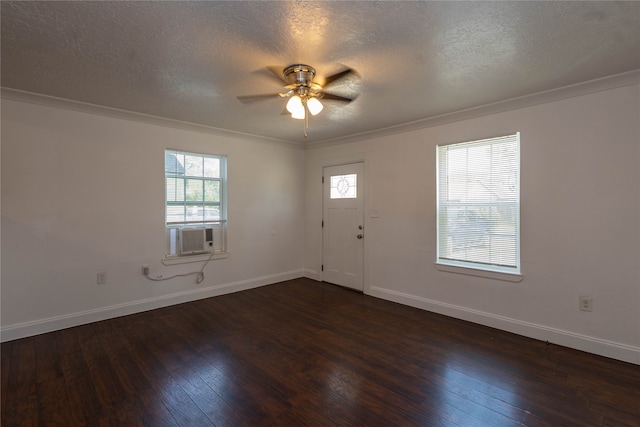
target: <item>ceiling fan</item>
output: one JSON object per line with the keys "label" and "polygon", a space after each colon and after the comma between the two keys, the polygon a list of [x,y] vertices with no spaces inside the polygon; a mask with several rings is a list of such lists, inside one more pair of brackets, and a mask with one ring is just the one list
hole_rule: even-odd
{"label": "ceiling fan", "polygon": [[307,137],[309,115],[317,115],[324,108],[319,99],[337,101],[347,103],[351,102],[355,98],[349,98],[325,92],[326,87],[350,75],[356,75],[355,71],[349,68],[325,78],[323,85],[313,82],[317,72],[313,67],[303,64],[295,64],[285,67],[282,71],[273,67],[267,67],[281,82],[285,83],[283,92],[271,94],[246,95],[236,97],[242,102],[253,101],[272,98],[290,98],[285,107],[292,118],[304,120],[304,136]]}

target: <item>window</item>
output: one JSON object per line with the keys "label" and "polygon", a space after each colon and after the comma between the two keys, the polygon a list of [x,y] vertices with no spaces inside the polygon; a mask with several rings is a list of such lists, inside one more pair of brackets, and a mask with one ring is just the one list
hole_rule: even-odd
{"label": "window", "polygon": [[338,175],[330,177],[330,199],[351,198],[357,198],[357,174],[350,174],[346,175]]}
{"label": "window", "polygon": [[165,210],[167,237],[167,255],[183,255],[226,251],[226,157],[166,150],[165,155],[165,172],[166,194]]}
{"label": "window", "polygon": [[437,147],[437,264],[459,267],[463,267],[502,273],[520,274],[520,231],[519,150],[519,133],[507,136]]}

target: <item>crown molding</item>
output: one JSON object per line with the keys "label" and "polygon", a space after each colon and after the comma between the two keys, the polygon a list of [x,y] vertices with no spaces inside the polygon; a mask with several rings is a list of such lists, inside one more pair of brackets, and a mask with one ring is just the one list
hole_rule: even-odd
{"label": "crown molding", "polygon": [[157,116],[93,104],[47,95],[4,87],[1,87],[1,98],[21,102],[63,109],[97,115],[178,129],[206,133],[218,136],[229,137],[268,143],[284,144],[302,147],[302,143],[272,138],[246,133],[239,132],[183,121]]}
{"label": "crown molding", "polygon": [[281,144],[307,149],[314,149],[354,142],[418,130],[431,127],[546,103],[636,84],[640,83],[640,69],[627,72],[519,97],[445,114],[430,117],[398,125],[321,141],[303,143],[277,139],[251,134],[227,130],[204,125],[92,104],[46,95],[3,87],[1,89],[1,98],[5,99],[60,108],[75,111],[129,120],[149,124],[205,133],[220,136],[248,139],[261,142]]}
{"label": "crown molding", "polygon": [[305,144],[305,149],[320,148],[365,140],[432,127],[518,109],[608,90],[640,83],[640,69],[558,88],[523,96],[454,112],[426,118],[402,124],[332,139],[309,143]]}

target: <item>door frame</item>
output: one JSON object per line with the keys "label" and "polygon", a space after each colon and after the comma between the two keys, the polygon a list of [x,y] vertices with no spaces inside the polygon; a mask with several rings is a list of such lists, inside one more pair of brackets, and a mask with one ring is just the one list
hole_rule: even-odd
{"label": "door frame", "polygon": [[[369,188],[367,180],[368,172],[368,164],[365,153],[351,157],[346,157],[338,159],[327,159],[320,164],[319,177],[319,183],[324,175],[324,169],[327,167],[340,166],[358,163],[362,163],[363,167],[363,175],[362,179],[363,191],[363,224],[364,228],[363,257],[362,269],[363,279],[363,287],[362,292],[365,294],[370,294],[369,255],[368,231],[370,224],[368,213],[370,209],[368,204],[369,198]],[[324,210],[325,206],[324,199],[324,183],[321,183],[319,196],[321,201],[320,206],[320,217],[324,222]],[[324,231],[321,227],[320,232],[320,265],[324,265]],[[324,281],[324,273],[321,268],[320,275],[320,281]]]}

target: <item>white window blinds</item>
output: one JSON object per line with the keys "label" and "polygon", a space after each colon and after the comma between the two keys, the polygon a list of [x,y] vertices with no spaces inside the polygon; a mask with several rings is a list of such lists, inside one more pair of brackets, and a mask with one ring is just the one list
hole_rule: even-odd
{"label": "white window blinds", "polygon": [[483,270],[520,274],[520,234],[519,133],[512,135],[437,147],[437,263]]}

